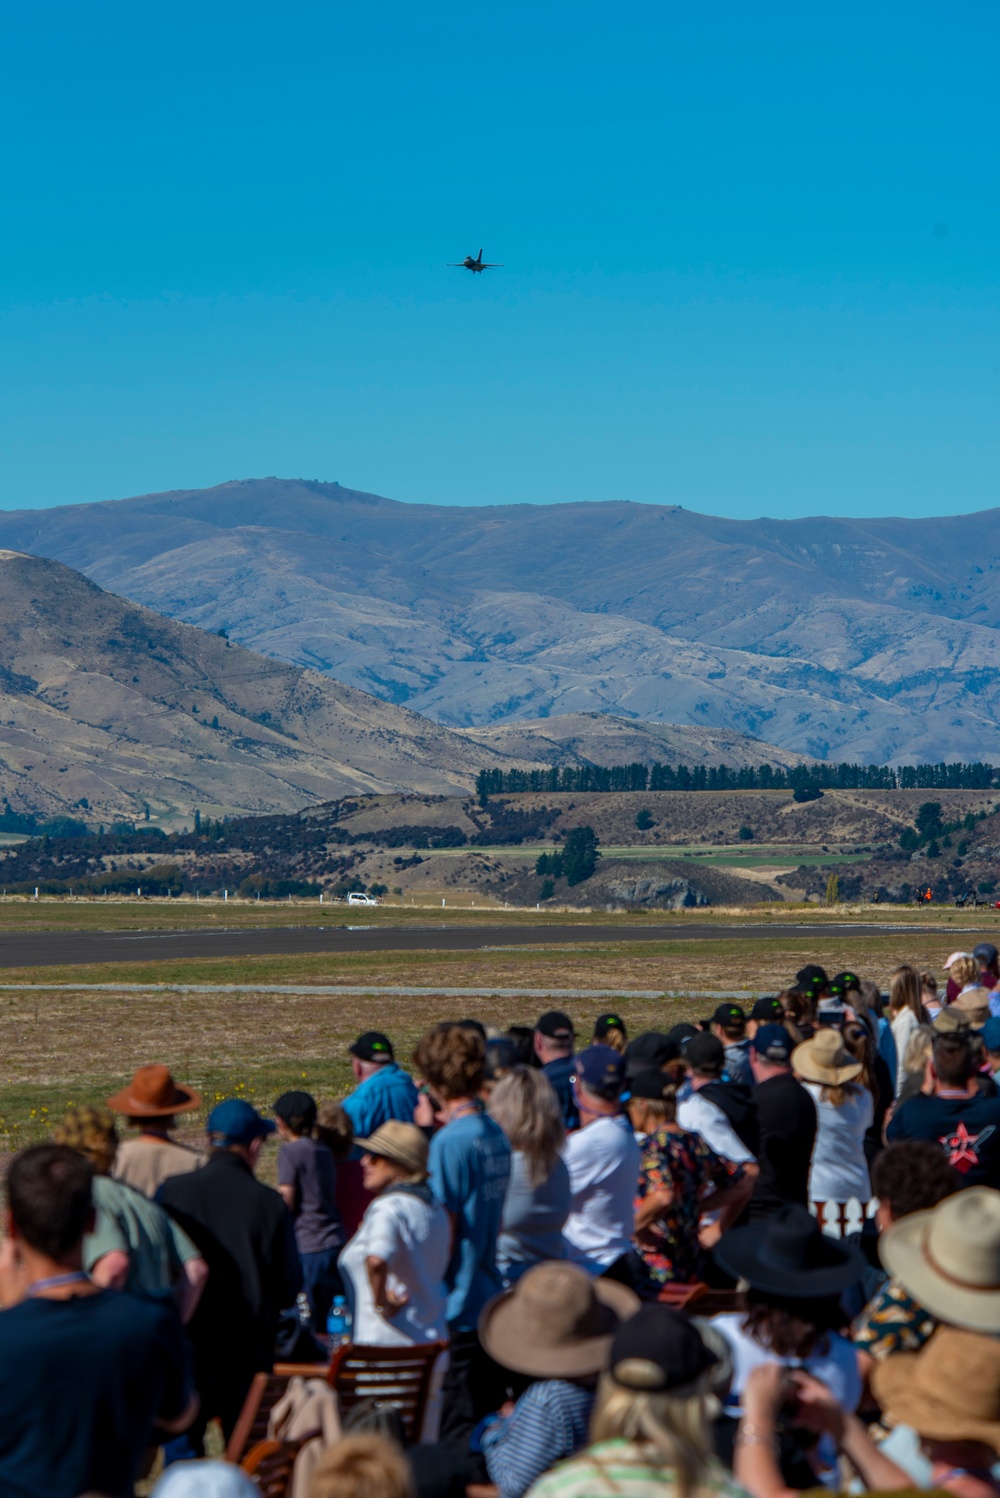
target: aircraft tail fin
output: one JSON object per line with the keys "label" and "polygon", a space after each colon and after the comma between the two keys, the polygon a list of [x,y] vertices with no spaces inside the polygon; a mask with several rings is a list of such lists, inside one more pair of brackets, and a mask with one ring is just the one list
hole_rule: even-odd
{"label": "aircraft tail fin", "polygon": [[481,246],[478,253],[478,260],[481,261],[483,252],[483,248]]}

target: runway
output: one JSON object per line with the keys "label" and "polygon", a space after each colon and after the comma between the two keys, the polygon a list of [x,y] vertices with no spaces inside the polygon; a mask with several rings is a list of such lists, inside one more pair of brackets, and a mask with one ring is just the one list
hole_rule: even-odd
{"label": "runway", "polygon": [[701,923],[641,925],[625,922],[596,925],[473,925],[291,927],[153,932],[106,932],[64,931],[12,933],[0,937],[0,969],[270,956],[439,951],[485,952],[531,946],[576,947],[625,943],[696,941],[822,940],[883,935],[909,931],[961,933],[954,927],[859,924],[737,924],[724,926]]}

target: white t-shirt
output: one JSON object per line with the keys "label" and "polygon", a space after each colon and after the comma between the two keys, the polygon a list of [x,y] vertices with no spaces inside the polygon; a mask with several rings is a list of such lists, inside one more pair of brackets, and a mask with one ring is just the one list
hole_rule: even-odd
{"label": "white t-shirt", "polygon": [[697,1091],[677,1105],[676,1119],[679,1126],[689,1132],[696,1133],[723,1159],[737,1164],[754,1163],[756,1159],[736,1134],[729,1120],[720,1108]]}
{"label": "white t-shirt", "polygon": [[892,1031],[897,1053],[897,1073],[895,1081],[895,1091],[897,1098],[907,1075],[904,1065],[904,1060],[909,1038],[913,1030],[918,1026],[919,1022],[912,1010],[907,1006],[900,1010],[892,1022]]}
{"label": "white t-shirt", "polygon": [[809,1196],[812,1201],[844,1202],[856,1198],[864,1204],[871,1196],[870,1178],[864,1150],[864,1136],[873,1121],[874,1105],[872,1093],[863,1085],[848,1094],[840,1108],[821,1100],[822,1087],[816,1084],[804,1083],[817,1106],[818,1126],[809,1179]]}
{"label": "white t-shirt", "polygon": [[626,1116],[603,1117],[569,1134],[563,1155],[570,1175],[570,1212],[562,1232],[568,1247],[568,1257],[592,1273],[599,1274],[630,1249],[634,1226],[634,1202],[638,1189],[641,1152]]}
{"label": "white t-shirt", "polygon": [[[392,1190],[370,1201],[358,1230],[339,1256],[339,1268],[345,1280],[353,1316],[352,1341],[366,1345],[399,1346],[447,1339],[445,1272],[449,1261],[451,1230],[447,1213],[437,1201],[427,1202],[407,1191]],[[380,1315],[375,1309],[366,1263],[367,1256],[379,1256],[389,1267],[388,1288],[396,1293],[407,1292],[408,1304],[391,1317]]]}

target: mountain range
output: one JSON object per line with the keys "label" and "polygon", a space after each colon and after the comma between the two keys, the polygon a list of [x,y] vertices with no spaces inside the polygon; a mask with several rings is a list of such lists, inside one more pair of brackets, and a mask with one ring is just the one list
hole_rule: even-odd
{"label": "mountain range", "polygon": [[594,713],[759,737],[795,754],[850,760],[1000,759],[1000,510],[938,519],[725,520],[666,506],[614,502],[458,507],[406,504],[317,481],[268,478],[103,503],[0,513],[0,545],[63,561],[114,592],[209,631],[222,630],[250,649],[327,676],[456,729]]}

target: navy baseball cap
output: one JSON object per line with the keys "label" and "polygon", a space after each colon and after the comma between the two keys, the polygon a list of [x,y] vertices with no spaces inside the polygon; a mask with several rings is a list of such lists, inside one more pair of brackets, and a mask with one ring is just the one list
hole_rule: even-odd
{"label": "navy baseball cap", "polygon": [[271,1120],[265,1119],[245,1100],[229,1097],[215,1106],[209,1114],[207,1122],[207,1131],[216,1147],[226,1147],[232,1145],[250,1145],[255,1139],[271,1135],[276,1129],[276,1124]]}
{"label": "navy baseball cap", "polygon": [[986,1049],[992,1052],[1000,1052],[1000,1017],[992,1016],[983,1024],[980,1034]]}
{"label": "navy baseball cap", "polygon": [[574,1059],[574,1077],[595,1094],[610,1100],[619,1097],[624,1081],[624,1058],[610,1046],[594,1044],[579,1052]]}
{"label": "navy baseball cap", "polygon": [[996,964],[998,960],[998,950],[992,943],[980,943],[973,949],[972,956],[978,961],[988,966]]}
{"label": "navy baseball cap", "polygon": [[765,1024],[760,1027],[750,1043],[752,1048],[761,1059],[777,1065],[786,1065],[790,1060],[794,1045],[792,1038],[784,1027],[776,1024]]}

